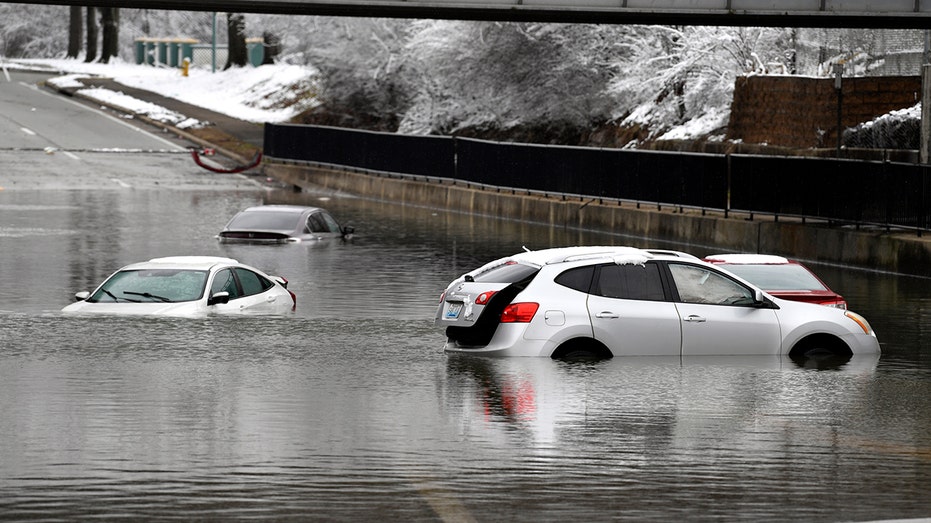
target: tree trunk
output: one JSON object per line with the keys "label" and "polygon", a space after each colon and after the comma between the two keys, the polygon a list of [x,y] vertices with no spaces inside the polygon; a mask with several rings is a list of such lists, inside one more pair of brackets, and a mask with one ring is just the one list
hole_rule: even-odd
{"label": "tree trunk", "polygon": [[70,6],[69,34],[69,39],[67,55],[68,58],[77,58],[81,51],[83,36],[83,26],[84,22],[83,15],[83,9],[79,6]]}
{"label": "tree trunk", "polygon": [[119,24],[119,8],[111,7],[101,8],[101,19],[103,32],[102,37],[102,45],[100,63],[108,63],[111,57],[117,57],[119,52],[118,38]]}
{"label": "tree trunk", "polygon": [[263,33],[263,41],[264,49],[262,65],[270,64],[274,64],[276,59],[279,55],[281,50],[280,39],[275,35],[267,31]]}
{"label": "tree trunk", "polygon": [[96,20],[96,8],[88,5],[86,15],[86,51],[85,62],[93,62],[97,56],[97,42],[98,28]]}
{"label": "tree trunk", "polygon": [[245,19],[243,14],[237,13],[227,13],[228,47],[227,62],[224,69],[228,69],[233,66],[242,67],[248,63],[245,36]]}

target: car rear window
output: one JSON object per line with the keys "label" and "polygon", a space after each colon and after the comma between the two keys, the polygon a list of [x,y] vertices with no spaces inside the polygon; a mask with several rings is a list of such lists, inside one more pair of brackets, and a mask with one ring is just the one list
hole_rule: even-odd
{"label": "car rear window", "polygon": [[522,264],[514,262],[510,262],[491,269],[474,277],[474,281],[478,282],[497,283],[513,283],[524,280],[540,270],[536,267]]}
{"label": "car rear window", "polygon": [[235,217],[228,225],[228,229],[237,229],[284,230],[292,231],[298,229],[298,225],[300,218],[300,214],[272,211],[274,212],[249,211],[251,212],[244,212]]}

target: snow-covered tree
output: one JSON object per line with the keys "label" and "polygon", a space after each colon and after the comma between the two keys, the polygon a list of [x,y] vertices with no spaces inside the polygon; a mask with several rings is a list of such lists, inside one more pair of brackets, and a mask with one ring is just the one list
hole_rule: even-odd
{"label": "snow-covered tree", "polygon": [[281,44],[298,51],[283,59],[314,65],[321,73],[321,90],[318,95],[334,119],[327,123],[352,125],[393,131],[397,129],[397,121],[406,111],[409,104],[409,94],[403,75],[405,57],[403,52],[410,20],[359,18],[306,17],[289,22],[295,25],[275,28],[274,32],[288,35]]}
{"label": "snow-covered tree", "polygon": [[401,124],[401,131],[451,133],[466,128],[507,129],[515,126],[547,122],[566,125],[584,126],[609,115],[611,103],[604,90],[610,72],[607,66],[622,50],[616,44],[617,35],[624,29],[616,26],[539,23],[491,23],[448,21],[419,21],[414,23],[405,50],[411,64],[408,79],[414,102]]}
{"label": "snow-covered tree", "polygon": [[719,127],[726,124],[736,76],[741,74],[775,72],[783,73],[788,69],[786,52],[789,31],[782,29],[701,27],[650,26],[633,29],[625,43],[630,55],[614,64],[615,77],[609,88],[617,101],[615,117],[621,124],[649,128],[649,137],[655,138],[675,127],[699,118],[711,118]]}

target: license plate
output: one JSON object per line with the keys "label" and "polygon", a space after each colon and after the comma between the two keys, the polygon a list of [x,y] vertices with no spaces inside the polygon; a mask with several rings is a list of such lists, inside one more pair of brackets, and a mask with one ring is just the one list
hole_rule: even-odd
{"label": "license plate", "polygon": [[447,308],[445,314],[445,319],[457,319],[462,310],[463,304],[461,303],[451,302],[447,304]]}

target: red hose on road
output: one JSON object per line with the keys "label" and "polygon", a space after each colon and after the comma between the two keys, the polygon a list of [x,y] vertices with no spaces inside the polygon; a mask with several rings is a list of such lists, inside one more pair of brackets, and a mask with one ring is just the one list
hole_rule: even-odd
{"label": "red hose on road", "polygon": [[230,169],[217,168],[206,164],[201,160],[201,154],[205,153],[208,155],[212,155],[212,150],[201,150],[192,148],[191,151],[192,156],[196,164],[210,171],[217,173],[239,173],[257,166],[261,163],[262,157],[262,151],[257,151],[251,162],[246,165],[237,166]]}

